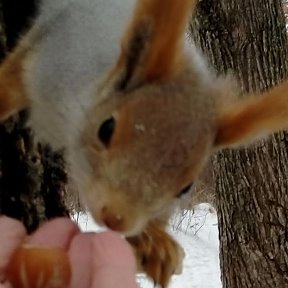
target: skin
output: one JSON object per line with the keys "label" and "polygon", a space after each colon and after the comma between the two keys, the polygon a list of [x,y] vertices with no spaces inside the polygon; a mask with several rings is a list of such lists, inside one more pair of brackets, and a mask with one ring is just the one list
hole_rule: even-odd
{"label": "skin", "polygon": [[[46,139],[66,148],[68,161],[71,165],[71,177],[77,185],[81,196],[96,221],[131,238],[139,263],[145,263],[144,271],[157,283],[165,287],[181,260],[179,248],[165,231],[165,224],[182,191],[197,179],[209,156],[220,149],[240,146],[256,138],[288,127],[287,81],[259,97],[252,96],[238,101],[238,90],[226,80],[211,73],[199,53],[190,47],[188,52],[185,47],[186,25],[197,0],[166,0],[164,5],[162,0],[139,0],[119,46],[120,54],[105,77],[99,77],[98,65],[88,65],[90,85],[83,80],[87,78],[85,65],[96,57],[86,58],[87,53],[81,53],[76,49],[62,68],[60,59],[67,55],[66,47],[78,47],[66,41],[58,42],[59,37],[65,35],[65,30],[56,30],[63,25],[39,25],[24,38],[1,66],[0,73],[0,119],[4,119],[23,108],[31,107],[34,130],[46,134]],[[98,136],[102,126],[111,116],[115,121],[113,132],[105,141]],[[85,109],[71,96],[77,94],[73,83],[80,78],[85,82],[76,85]],[[82,64],[78,66],[78,55],[85,55]],[[65,87],[63,96],[63,89],[57,89],[59,83],[68,83]],[[76,13],[79,9],[70,9],[65,16]],[[81,21],[73,21],[68,17],[74,25],[67,25],[69,30]],[[79,112],[85,118],[80,121],[74,116]],[[91,48],[89,29],[88,34],[87,50]],[[64,82],[59,79],[63,68],[65,72]],[[87,106],[83,98],[87,97],[92,102]],[[162,254],[154,243],[161,243]],[[104,49],[99,55],[106,55]],[[78,72],[71,75],[67,71]],[[71,65],[74,69],[65,69]],[[159,227],[158,222],[165,223]]]}
{"label": "skin", "polygon": [[5,272],[13,254],[23,243],[26,238],[25,245],[29,244],[33,247],[64,249],[68,256],[72,274],[70,285],[71,288],[76,287],[91,288],[95,287],[100,288],[120,287],[133,288],[137,287],[135,279],[136,264],[130,246],[121,236],[114,232],[106,232],[98,234],[94,233],[81,233],[78,227],[71,221],[65,218],[61,218],[53,220],[45,224],[41,227],[31,236],[27,239],[27,235],[25,229],[21,223],[13,219],[5,217],[0,217],[0,288],[9,288],[11,285],[6,278]]}

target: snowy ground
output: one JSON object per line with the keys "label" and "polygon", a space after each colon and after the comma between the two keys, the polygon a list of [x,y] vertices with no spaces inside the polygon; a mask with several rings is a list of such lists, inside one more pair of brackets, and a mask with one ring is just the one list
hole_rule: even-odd
{"label": "snowy ground", "polygon": [[[220,277],[219,259],[218,255],[219,251],[219,247],[217,221],[217,217],[215,213],[213,213],[208,205],[202,204],[197,206],[193,213],[190,211],[176,214],[171,221],[170,230],[171,234],[175,237],[185,250],[186,255],[184,263],[184,270],[182,274],[173,278],[169,288],[222,288]],[[97,226],[90,217],[85,214],[78,217],[78,222],[84,231],[99,231]],[[148,279],[141,275],[139,277],[139,286],[142,288],[152,288],[153,286]]]}

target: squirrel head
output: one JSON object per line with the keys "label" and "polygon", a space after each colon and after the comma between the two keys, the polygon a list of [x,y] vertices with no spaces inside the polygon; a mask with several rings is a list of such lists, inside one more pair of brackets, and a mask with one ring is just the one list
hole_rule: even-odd
{"label": "squirrel head", "polygon": [[185,75],[178,75],[162,83],[149,83],[141,85],[128,91],[110,91],[102,101],[95,104],[87,116],[87,123],[81,138],[81,144],[90,167],[88,170],[90,175],[89,186],[82,189],[86,195],[91,212],[99,222],[103,222],[111,228],[117,230],[134,233],[142,229],[146,222],[167,212],[167,208],[171,207],[189,188],[198,177],[201,170],[212,150],[215,139],[216,130],[215,123],[215,106],[214,102],[215,90],[197,87],[188,80],[191,76],[187,70]]}
{"label": "squirrel head", "polygon": [[[70,147],[72,171],[88,207],[97,221],[105,224],[112,229],[123,232],[127,235],[134,235],[143,230],[148,222],[154,219],[166,218],[179,197],[187,192],[197,178],[211,153],[225,147],[235,146],[244,143],[258,135],[271,133],[288,127],[288,102],[286,97],[288,82],[267,92],[261,97],[249,97],[230,106],[230,95],[238,95],[237,91],[223,79],[216,79],[203,64],[199,55],[191,46],[188,53],[185,46],[185,33],[190,16],[197,0],[147,0],[138,0],[132,19],[122,39],[120,54],[116,63],[93,91],[94,101],[86,115],[82,130],[76,146]],[[29,50],[23,43],[2,63],[0,71],[0,120],[4,119],[15,112],[27,107],[31,101],[26,88],[21,65]]]}
{"label": "squirrel head", "polygon": [[252,97],[233,103],[238,93],[230,80],[218,78],[212,75],[205,66],[199,54],[190,47],[190,55],[185,48],[185,32],[196,1],[190,0],[166,0],[164,5],[162,0],[138,0],[133,18],[122,40],[121,51],[117,62],[95,91],[95,101],[87,116],[86,124],[81,137],[80,146],[85,155],[87,168],[81,178],[87,204],[95,219],[113,229],[130,236],[141,232],[150,220],[165,218],[180,196],[185,194],[197,179],[208,157],[214,152],[225,147],[238,146],[259,135],[275,132],[288,126],[288,104],[285,94],[287,83],[261,97]]}
{"label": "squirrel head", "polygon": [[225,93],[224,85],[220,85],[220,80],[203,81],[202,68],[197,67],[196,61],[185,52],[185,33],[193,2],[187,0],[183,1],[167,0],[164,5],[160,0],[139,1],[133,18],[123,38],[121,53],[117,62],[95,91],[95,101],[86,118],[86,124],[80,141],[81,149],[85,154],[89,168],[84,170],[86,175],[81,177],[87,205],[98,222],[103,223],[114,230],[122,231],[128,235],[133,235],[141,231],[150,220],[164,216],[183,194],[187,192],[197,178],[206,160],[213,149],[217,130],[215,124],[217,97]]}

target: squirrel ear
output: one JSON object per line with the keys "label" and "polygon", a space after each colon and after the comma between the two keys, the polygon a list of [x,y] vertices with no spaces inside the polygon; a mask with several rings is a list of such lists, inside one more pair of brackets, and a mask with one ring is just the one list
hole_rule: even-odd
{"label": "squirrel ear", "polygon": [[192,0],[139,0],[135,8],[133,17],[122,40],[122,50],[115,69],[122,72],[122,77],[118,84],[120,90],[140,83],[163,79],[168,77],[177,70],[177,66],[181,61],[183,56],[184,36],[189,17],[192,13],[192,8],[196,1]]}
{"label": "squirrel ear", "polygon": [[13,114],[27,107],[29,103],[28,99],[25,93],[25,86],[22,77],[22,73],[23,69],[22,65],[23,61],[23,57],[22,53],[19,53],[16,48],[16,51],[10,55],[8,57],[1,65],[0,70],[0,120],[6,119]]}
{"label": "squirrel ear", "polygon": [[287,129],[288,127],[288,82],[284,82],[282,85],[277,86],[260,96],[249,97],[248,99],[242,101],[226,110],[219,119],[218,124],[218,131],[216,137],[215,144],[216,148],[219,147],[238,146],[250,140],[271,134],[280,130]]}

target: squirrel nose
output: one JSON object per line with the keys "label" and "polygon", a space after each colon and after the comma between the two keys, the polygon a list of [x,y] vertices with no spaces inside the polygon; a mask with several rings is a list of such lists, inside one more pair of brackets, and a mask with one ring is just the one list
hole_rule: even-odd
{"label": "squirrel nose", "polygon": [[113,214],[106,206],[104,207],[103,207],[101,212],[102,220],[106,226],[112,230],[117,231],[122,231],[123,229],[124,220],[122,216],[121,215]]}

